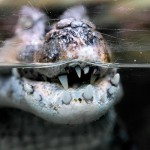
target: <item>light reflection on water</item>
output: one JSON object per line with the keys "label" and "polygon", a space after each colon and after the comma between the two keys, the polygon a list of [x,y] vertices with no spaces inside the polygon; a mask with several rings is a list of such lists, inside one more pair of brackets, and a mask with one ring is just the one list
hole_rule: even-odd
{"label": "light reflection on water", "polygon": [[79,64],[85,64],[95,66],[109,68],[119,68],[117,69],[126,68],[150,68],[150,63],[141,64],[139,63],[105,63],[97,62],[93,62],[81,61],[73,60],[71,61],[63,61],[55,63],[4,63],[0,62],[0,68],[47,68],[61,66],[65,64],[68,64],[73,63],[78,65]]}

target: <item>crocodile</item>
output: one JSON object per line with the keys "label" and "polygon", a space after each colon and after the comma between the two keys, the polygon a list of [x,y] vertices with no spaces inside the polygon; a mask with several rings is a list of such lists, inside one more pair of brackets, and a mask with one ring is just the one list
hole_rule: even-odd
{"label": "crocodile", "polygon": [[120,76],[116,69],[107,67],[102,65],[111,62],[111,52],[106,42],[100,32],[96,30],[95,26],[89,19],[85,7],[80,5],[69,8],[61,15],[58,21],[50,25],[46,25],[48,17],[41,11],[36,8],[25,6],[20,9],[14,37],[8,39],[2,47],[0,53],[2,63],[16,63],[29,64],[29,66],[16,67],[1,69],[0,84],[0,100],[1,114],[0,133],[0,149],[5,150],[14,149],[12,150],[45,149],[66,149],[84,149],[88,150],[99,149],[112,149],[113,133],[116,120],[116,114],[113,107],[117,103],[121,96],[122,90],[120,82]]}

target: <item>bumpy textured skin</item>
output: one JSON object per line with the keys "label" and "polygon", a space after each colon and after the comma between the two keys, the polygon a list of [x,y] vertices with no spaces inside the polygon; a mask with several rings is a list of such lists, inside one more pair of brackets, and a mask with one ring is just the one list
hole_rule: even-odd
{"label": "bumpy textured skin", "polygon": [[[114,105],[120,96],[118,95],[121,90],[119,82],[119,74],[116,73],[116,70],[110,69],[106,70],[105,76],[101,77],[98,73],[98,79],[95,83],[88,85],[85,84],[78,88],[73,88],[65,89],[57,83],[31,80],[32,78],[36,79],[37,74],[53,80],[57,77],[66,72],[66,65],[62,65],[61,67],[57,66],[52,68],[32,69],[28,72],[32,74],[32,76],[27,78],[26,72],[23,68],[18,70],[14,69],[11,75],[3,72],[0,81],[0,107],[15,107],[32,113],[44,119],[42,120],[34,116],[13,110],[9,110],[10,114],[3,110],[1,111],[7,115],[1,120],[6,124],[0,124],[1,128],[0,133],[1,137],[0,144],[0,149],[8,150],[11,149],[17,150],[32,149],[57,149],[77,149],[81,150],[102,149],[106,150],[110,148],[112,149],[111,144],[113,137],[113,130],[116,116],[113,110]],[[100,33],[95,30],[95,26],[90,22],[84,19],[87,19],[84,7],[80,6],[71,8],[63,14],[60,21],[51,26],[51,30],[46,35],[44,40],[44,15],[34,8],[31,9],[27,7],[21,10],[21,15],[27,12],[26,16],[21,21],[19,20],[16,30],[16,36],[13,40],[19,39],[19,46],[16,47],[16,52],[12,54],[19,62],[45,62],[43,63],[79,59],[75,64],[68,64],[75,68],[76,64],[83,68],[88,64],[84,63],[80,63],[80,61],[98,61],[102,63],[110,62],[110,56],[109,51],[103,38]],[[45,120],[56,123],[63,124],[77,124],[90,122],[99,118],[101,119],[93,123],[82,125],[60,125],[52,124],[43,120]],[[77,15],[75,11],[80,9],[81,14]],[[29,10],[36,14],[31,17],[31,18]],[[93,93],[92,97],[87,93],[89,92]],[[71,11],[74,15],[69,17]],[[65,98],[70,100],[66,103]],[[2,53],[5,57],[6,52]],[[4,45],[4,49],[8,48]],[[69,19],[65,18],[70,17]]]}

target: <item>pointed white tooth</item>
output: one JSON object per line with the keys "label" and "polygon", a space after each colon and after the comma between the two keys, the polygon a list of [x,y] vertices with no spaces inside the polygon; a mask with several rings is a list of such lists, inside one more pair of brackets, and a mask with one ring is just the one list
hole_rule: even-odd
{"label": "pointed white tooth", "polygon": [[17,77],[20,77],[20,75],[17,69],[15,68],[13,68],[12,71],[13,75]]}
{"label": "pointed white tooth", "polygon": [[96,74],[97,70],[97,68],[95,68],[93,72],[93,74]]}
{"label": "pointed white tooth", "polygon": [[62,97],[62,102],[67,105],[70,104],[70,103],[72,99],[72,97],[70,93],[66,91],[64,91]]}
{"label": "pointed white tooth", "polygon": [[111,83],[115,85],[116,87],[119,83],[120,79],[120,75],[118,73],[116,74],[115,75],[111,80]]}
{"label": "pointed white tooth", "polygon": [[90,66],[86,66],[83,70],[85,75],[86,74],[88,73],[90,68],[88,67]]}
{"label": "pointed white tooth", "polygon": [[58,76],[58,78],[59,79],[61,83],[64,88],[64,89],[68,89],[68,80],[67,75],[62,75]]}
{"label": "pointed white tooth", "polygon": [[84,91],[83,96],[85,99],[86,100],[91,100],[92,102],[93,98],[93,94],[94,90],[92,86],[93,85],[88,85]]}
{"label": "pointed white tooth", "polygon": [[97,77],[98,76],[92,75],[91,74],[90,83],[91,84],[93,84],[95,81]]}
{"label": "pointed white tooth", "polygon": [[79,78],[81,77],[81,69],[78,65],[76,68],[75,66],[75,70]]}
{"label": "pointed white tooth", "polygon": [[115,88],[117,87],[111,86],[108,90],[109,94],[111,94],[111,95],[115,93],[117,89]]}

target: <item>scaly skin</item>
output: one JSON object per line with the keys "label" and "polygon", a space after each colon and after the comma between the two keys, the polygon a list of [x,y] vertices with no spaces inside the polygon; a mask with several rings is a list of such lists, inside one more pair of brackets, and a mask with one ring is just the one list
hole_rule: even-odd
{"label": "scaly skin", "polygon": [[[13,69],[12,76],[5,77],[1,75],[0,90],[0,105],[4,107],[8,106],[18,108],[32,113],[50,122],[61,124],[77,124],[88,123],[102,117],[104,121],[99,121],[106,130],[100,129],[100,133],[99,137],[103,142],[95,144],[97,146],[103,148],[108,144],[109,138],[103,136],[111,136],[113,129],[115,115],[110,115],[114,111],[110,111],[119,98],[120,97],[121,89],[119,82],[120,77],[115,69],[105,68],[99,66],[88,64],[88,62],[110,63],[111,58],[109,50],[101,34],[96,30],[94,25],[89,21],[83,6],[78,6],[68,10],[60,17],[60,21],[52,25],[50,31],[44,36],[45,27],[44,23],[46,18],[44,14],[34,8],[23,7],[20,12],[21,16],[16,27],[16,36],[7,42],[8,45],[14,41],[19,41],[15,48],[15,52],[10,52],[15,60],[18,60],[15,62],[38,63],[46,63],[53,64],[57,62],[75,60],[74,62],[57,65],[54,67],[41,68]],[[1,56],[3,53],[3,62],[8,60],[6,53],[9,51],[6,44],[1,51]],[[91,126],[85,124],[82,128],[85,126]],[[67,76],[69,81],[67,83]],[[65,127],[59,127],[63,129]],[[71,131],[66,131],[70,133]]]}

